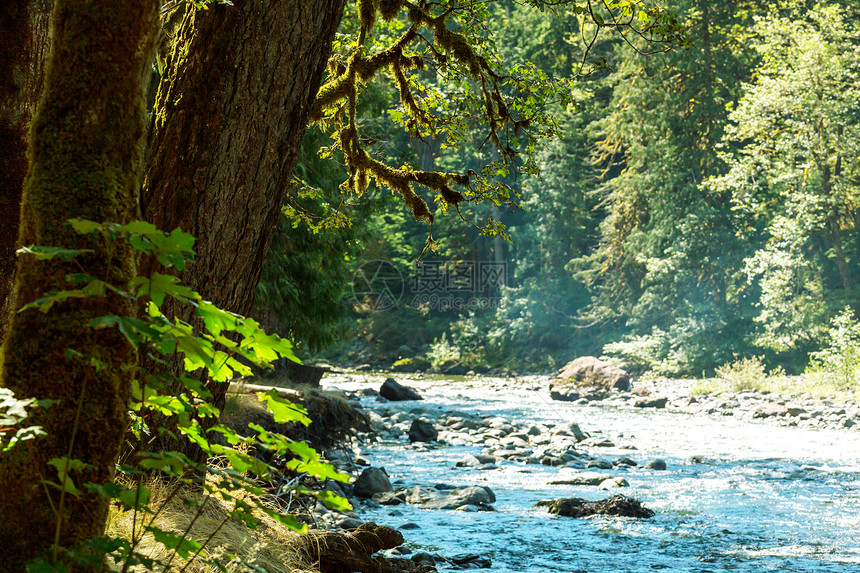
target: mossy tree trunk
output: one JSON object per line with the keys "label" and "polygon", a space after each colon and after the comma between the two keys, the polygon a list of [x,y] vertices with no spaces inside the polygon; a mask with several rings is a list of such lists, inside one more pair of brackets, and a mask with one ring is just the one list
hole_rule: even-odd
{"label": "mossy tree trunk", "polygon": [[[318,90],[346,0],[236,0],[234,6],[218,5],[205,10],[187,10],[169,54],[152,115],[141,204],[144,218],[165,230],[180,228],[196,237],[196,262],[182,276],[183,282],[222,308],[246,315],[251,311],[254,294],[290,182],[311,105]],[[190,309],[167,305],[163,309],[167,315],[190,321]],[[217,406],[222,406],[227,384],[210,384]],[[185,450],[178,443],[164,442],[160,448]]]}
{"label": "mossy tree trunk", "polygon": [[[20,235],[22,243],[92,249],[92,253],[67,264],[58,259],[40,262],[26,256],[18,260],[14,302],[17,309],[51,291],[71,288],[65,277],[71,272],[84,272],[117,285],[124,285],[135,273],[134,255],[125,244],[77,236],[64,222],[74,216],[100,221],[128,221],[135,213],[144,129],[143,79],[150,66],[158,21],[159,0],[57,0],[53,14],[53,41],[46,74],[44,92],[32,124],[28,152],[30,164],[23,191]],[[53,458],[68,456],[91,464],[91,470],[71,473],[75,483],[103,483],[112,478],[116,457],[127,426],[127,403],[136,352],[115,329],[95,330],[86,326],[91,318],[110,314],[129,315],[134,311],[129,302],[116,296],[65,302],[45,313],[31,309],[12,316],[5,343],[5,362],[0,382],[20,396],[59,401],[46,410],[37,410],[29,422],[43,426],[48,436],[16,447],[0,457],[0,569],[17,573],[37,555],[50,554],[59,522],[59,545],[71,546],[103,532],[108,503],[89,492],[77,497],[66,494],[61,507],[59,491],[43,484],[42,480],[59,481],[56,469],[47,463]]]}
{"label": "mossy tree trunk", "polygon": [[41,91],[44,67],[48,50],[51,0],[8,0],[0,3],[0,110],[0,208],[0,227],[0,345],[4,338],[11,299],[18,235],[21,193],[27,168],[26,149],[26,135]]}

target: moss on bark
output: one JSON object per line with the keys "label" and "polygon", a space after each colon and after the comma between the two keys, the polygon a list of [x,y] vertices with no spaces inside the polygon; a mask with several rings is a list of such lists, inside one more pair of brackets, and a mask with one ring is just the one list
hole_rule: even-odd
{"label": "moss on bark", "polygon": [[[57,0],[53,15],[54,38],[45,81],[44,94],[33,122],[29,144],[30,165],[23,190],[20,243],[92,249],[93,253],[70,263],[59,260],[37,261],[30,257],[19,258],[15,287],[16,310],[51,291],[70,288],[65,276],[80,271],[121,286],[136,274],[133,254],[126,244],[76,235],[64,222],[71,217],[126,222],[134,216],[144,129],[143,79],[150,66],[158,20],[159,0]],[[102,533],[108,504],[93,494],[65,495],[61,511],[59,491],[45,486],[43,480],[59,481],[56,469],[47,463],[53,458],[67,456],[90,464],[90,470],[71,474],[76,484],[109,481],[127,424],[126,410],[136,353],[114,329],[94,330],[86,325],[94,317],[112,314],[129,315],[134,311],[127,300],[115,296],[59,303],[46,314],[33,309],[12,315],[4,348],[4,368],[0,382],[21,397],[58,400],[50,409],[38,410],[29,422],[42,425],[47,437],[18,446],[0,458],[0,561],[4,571],[19,572],[32,558],[51,553],[59,518],[59,544],[68,547]]]}
{"label": "moss on bark", "polygon": [[[246,315],[251,311],[254,294],[290,183],[299,147],[342,14],[345,0],[262,1],[236,0],[233,6],[215,5],[206,10],[187,10],[171,44],[151,121],[141,205],[144,218],[163,229],[179,228],[195,236],[196,262],[181,275],[182,282],[221,308]],[[168,300],[162,309],[164,313],[193,323],[192,309]],[[179,450],[197,457],[187,442],[163,438],[154,446],[160,449]],[[216,407],[222,407],[228,384],[209,383]],[[142,275],[158,269],[144,268]],[[170,424],[160,419],[155,425]]]}
{"label": "moss on bark", "polygon": [[0,209],[3,219],[0,229],[0,345],[4,338],[11,301],[19,225],[20,200],[27,168],[26,149],[26,136],[41,89],[43,72],[49,40],[49,20],[51,0],[27,0],[0,3],[0,69],[0,147],[3,151],[0,155]]}

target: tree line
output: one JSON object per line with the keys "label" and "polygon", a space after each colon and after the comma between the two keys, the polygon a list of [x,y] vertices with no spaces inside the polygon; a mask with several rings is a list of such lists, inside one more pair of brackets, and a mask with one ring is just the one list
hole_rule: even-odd
{"label": "tree line", "polygon": [[[462,217],[439,219],[440,250],[421,254],[427,229],[388,208],[358,218],[356,224],[366,233],[362,260],[391,260],[407,278],[419,271],[415,261],[505,261],[509,280],[490,307],[459,311],[418,307],[404,300],[398,312],[361,312],[361,302],[346,296],[347,323],[370,343],[370,351],[352,353],[355,359],[368,360],[374,352],[386,355],[382,362],[417,356],[464,365],[465,369],[549,370],[580,354],[604,355],[633,370],[661,375],[701,375],[741,357],[759,357],[770,367],[801,373],[815,355],[835,342],[840,318],[860,311],[857,286],[860,239],[858,212],[858,11],[852,3],[791,1],[777,3],[684,1],[669,4],[693,42],[689,48],[651,54],[621,36],[603,36],[593,44],[584,62],[576,48],[584,32],[578,12],[563,7],[551,12],[507,2],[492,7],[489,26],[498,32],[497,46],[510,66],[529,60],[549,77],[572,78],[568,100],[547,103],[562,135],[537,152],[537,177],[506,176],[519,208],[483,204]],[[396,133],[377,132],[381,153],[406,155],[413,163],[441,165],[448,169],[474,169],[493,155],[475,129],[471,145],[453,149],[432,138],[412,148]],[[470,232],[481,217],[494,217],[507,227],[512,243]],[[441,78],[430,78],[443,92],[447,87]],[[367,122],[377,117],[377,108],[367,110]]]}

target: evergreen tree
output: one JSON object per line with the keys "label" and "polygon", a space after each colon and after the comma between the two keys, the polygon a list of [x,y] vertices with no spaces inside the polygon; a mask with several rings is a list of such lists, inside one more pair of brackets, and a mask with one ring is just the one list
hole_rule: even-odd
{"label": "evergreen tree", "polygon": [[744,1],[720,2],[690,1],[678,5],[680,17],[690,31],[694,46],[687,50],[644,57],[626,43],[619,46],[619,63],[609,79],[613,92],[608,114],[596,122],[600,135],[600,161],[607,175],[599,194],[608,214],[601,224],[601,246],[587,259],[579,262],[597,295],[590,319],[613,321],[617,328],[630,333],[626,342],[607,348],[620,358],[646,362],[638,366],[669,373],[700,372],[728,359],[733,346],[728,339],[743,329],[744,307],[733,285],[745,253],[735,248],[736,225],[729,194],[701,187],[701,181],[723,169],[713,150],[721,140],[726,122],[726,105],[738,98],[737,85],[748,73],[749,52],[738,33],[749,23]]}
{"label": "evergreen tree", "polygon": [[731,170],[710,183],[712,190],[731,194],[736,210],[743,213],[750,224],[742,238],[753,241],[757,251],[746,259],[745,270],[749,280],[760,292],[758,345],[781,352],[814,349],[830,319],[848,305],[860,309],[860,293],[857,288],[860,239],[860,208],[857,172],[860,160],[860,88],[860,29],[856,24],[857,10],[833,5],[817,6],[808,11],[798,7],[788,15],[773,13],[761,16],[754,27],[754,45],[761,60],[753,81],[743,84],[743,96],[732,111],[725,141],[739,149],[723,154]]}

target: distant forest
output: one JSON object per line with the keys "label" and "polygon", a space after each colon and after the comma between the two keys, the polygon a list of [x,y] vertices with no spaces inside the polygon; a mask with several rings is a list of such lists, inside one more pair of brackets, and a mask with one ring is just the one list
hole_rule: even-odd
{"label": "distant forest", "polygon": [[[498,171],[512,200],[432,206],[437,211],[429,249],[430,224],[416,221],[398,196],[372,185],[360,196],[339,189],[348,174],[323,125],[307,132],[297,172],[303,181],[291,194],[257,293],[257,313],[298,343],[303,355],[344,362],[396,363],[477,370],[550,370],[581,354],[604,356],[635,372],[669,376],[702,375],[740,358],[758,357],[767,368],[799,373],[827,353],[854,352],[860,343],[860,175],[860,13],[854,2],[770,2],[689,0],[669,2],[692,39],[692,46],[664,51],[610,33],[590,44],[582,15],[569,8],[540,10],[510,2],[492,3],[485,23],[505,69],[533,64],[548,80],[567,79],[567,92],[544,105],[558,132],[533,153],[534,161]],[[416,141],[396,122],[403,113],[395,84],[377,78],[357,103],[365,144],[389,164],[455,172],[480,171],[498,152],[480,125],[464,125],[468,135],[458,146],[431,132]],[[440,74],[415,69],[411,77],[440,107],[457,87]],[[356,26],[357,18],[347,17],[342,26]]]}

